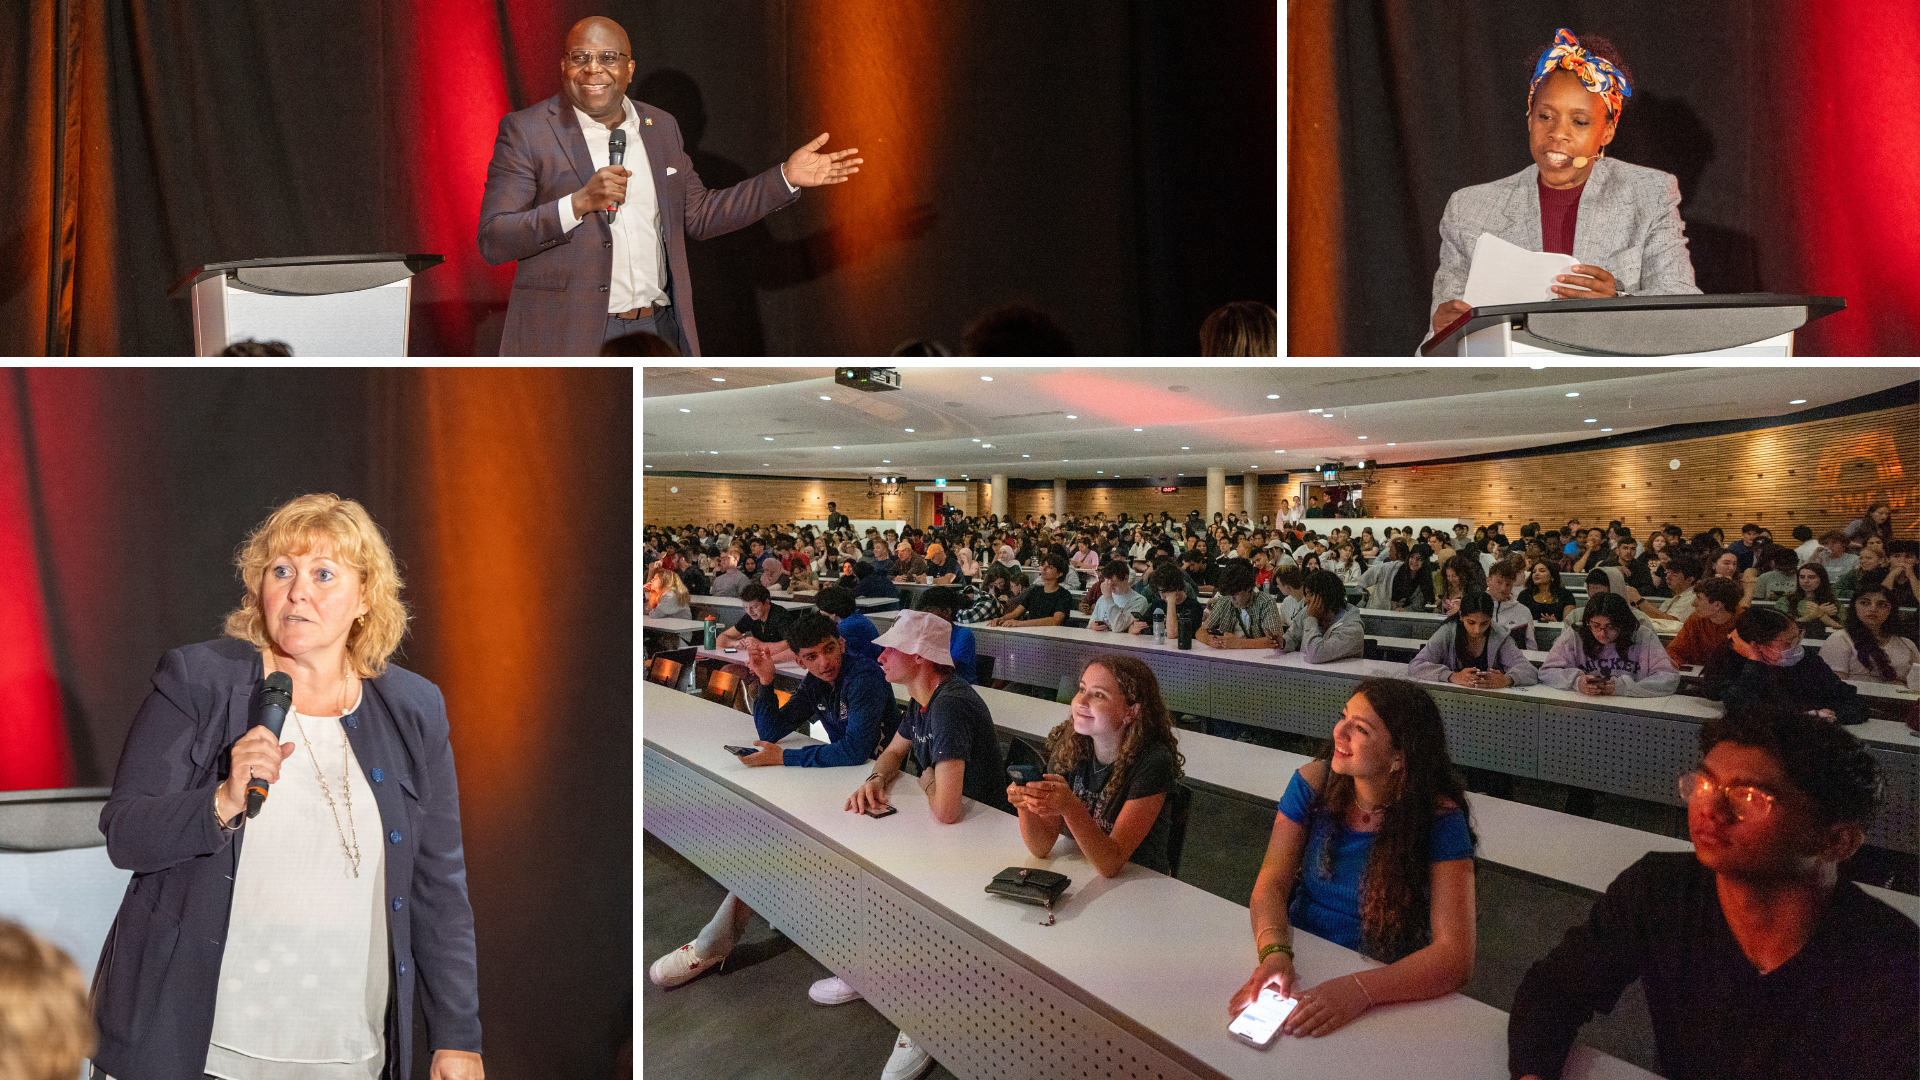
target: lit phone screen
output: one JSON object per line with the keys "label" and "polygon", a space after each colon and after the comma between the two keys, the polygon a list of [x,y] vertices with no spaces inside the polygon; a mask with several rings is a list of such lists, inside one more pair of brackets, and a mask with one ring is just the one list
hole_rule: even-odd
{"label": "lit phone screen", "polygon": [[1297,1000],[1281,996],[1277,991],[1269,988],[1263,990],[1255,1001],[1240,1013],[1229,1026],[1229,1032],[1257,1045],[1264,1046],[1272,1039],[1281,1024],[1297,1005]]}

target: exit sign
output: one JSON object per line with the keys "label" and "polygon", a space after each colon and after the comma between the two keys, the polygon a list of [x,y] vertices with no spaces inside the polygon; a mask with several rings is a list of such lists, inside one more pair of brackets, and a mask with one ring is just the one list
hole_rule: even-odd
{"label": "exit sign", "polygon": [[936,478],[935,485],[939,487],[945,487],[948,481],[944,478]]}

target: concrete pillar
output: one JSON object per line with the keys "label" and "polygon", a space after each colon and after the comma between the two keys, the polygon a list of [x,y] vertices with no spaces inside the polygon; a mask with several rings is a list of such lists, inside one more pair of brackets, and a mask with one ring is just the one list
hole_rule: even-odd
{"label": "concrete pillar", "polygon": [[1243,503],[1242,516],[1243,520],[1251,524],[1257,520],[1259,501],[1259,474],[1249,473],[1243,476]]}
{"label": "concrete pillar", "polygon": [[1054,479],[1053,484],[1053,502],[1051,511],[1059,516],[1060,520],[1064,521],[1068,518],[1067,503],[1067,481],[1063,479]]}
{"label": "concrete pillar", "polygon": [[1008,501],[1007,478],[1006,474],[993,474],[991,478],[990,491],[991,508],[990,513],[996,515],[1004,521],[1008,512]]}
{"label": "concrete pillar", "polygon": [[1225,513],[1225,476],[1223,467],[1209,467],[1207,471],[1207,492],[1204,519],[1207,524],[1211,525],[1214,513]]}

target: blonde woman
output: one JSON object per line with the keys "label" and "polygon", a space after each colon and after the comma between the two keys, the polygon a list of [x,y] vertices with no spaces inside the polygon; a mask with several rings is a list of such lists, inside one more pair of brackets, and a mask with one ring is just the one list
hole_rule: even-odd
{"label": "blonde woman", "polygon": [[690,593],[679,575],[670,570],[660,568],[655,571],[646,587],[649,604],[645,612],[648,617],[661,618],[691,618]]}
{"label": "blonde woman", "polygon": [[[475,943],[460,831],[457,785],[443,695],[431,682],[389,663],[409,620],[393,555],[363,506],[333,495],[306,495],[281,506],[254,530],[235,559],[245,591],[219,639],[177,648],[160,658],[151,691],[132,723],[100,821],[111,861],[136,874],[105,945],[95,986],[96,1069],[129,1080],[210,1074],[242,1080],[408,1080],[414,1055],[412,1018],[417,1000],[424,1010],[434,1080],[482,1080]],[[291,705],[279,738],[260,721],[263,683],[276,672],[291,680]],[[247,817],[250,779],[273,785],[257,817]]]}

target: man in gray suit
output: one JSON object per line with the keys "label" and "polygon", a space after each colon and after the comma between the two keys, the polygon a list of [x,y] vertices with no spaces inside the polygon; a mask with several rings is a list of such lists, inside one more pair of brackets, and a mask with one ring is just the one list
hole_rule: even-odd
{"label": "man in gray suit", "polygon": [[1604,147],[1613,142],[1624,98],[1632,94],[1625,67],[1609,43],[1590,36],[1584,45],[1564,28],[1538,62],[1528,101],[1527,131],[1534,164],[1507,178],[1458,190],[1450,198],[1440,226],[1442,248],[1433,286],[1429,337],[1441,331],[1469,309],[1462,299],[1475,246],[1484,231],[1530,251],[1558,251],[1580,260],[1552,288],[1559,297],[1588,299],[1619,295],[1698,294],[1679,208],[1680,194],[1674,175],[1604,157]]}
{"label": "man in gray suit", "polygon": [[[858,167],[857,149],[819,153],[829,136],[822,134],[783,163],[731,188],[710,192],[700,183],[671,114],[625,97],[635,66],[625,30],[608,18],[588,17],[571,27],[561,63],[562,94],[503,118],[488,173],[479,226],[479,250],[490,265],[518,259],[500,355],[598,355],[602,342],[638,331],[652,331],[690,357],[700,355],[684,242],[734,232],[797,200],[799,188],[844,182]],[[627,158],[640,172],[610,162],[614,132],[625,132]]]}

